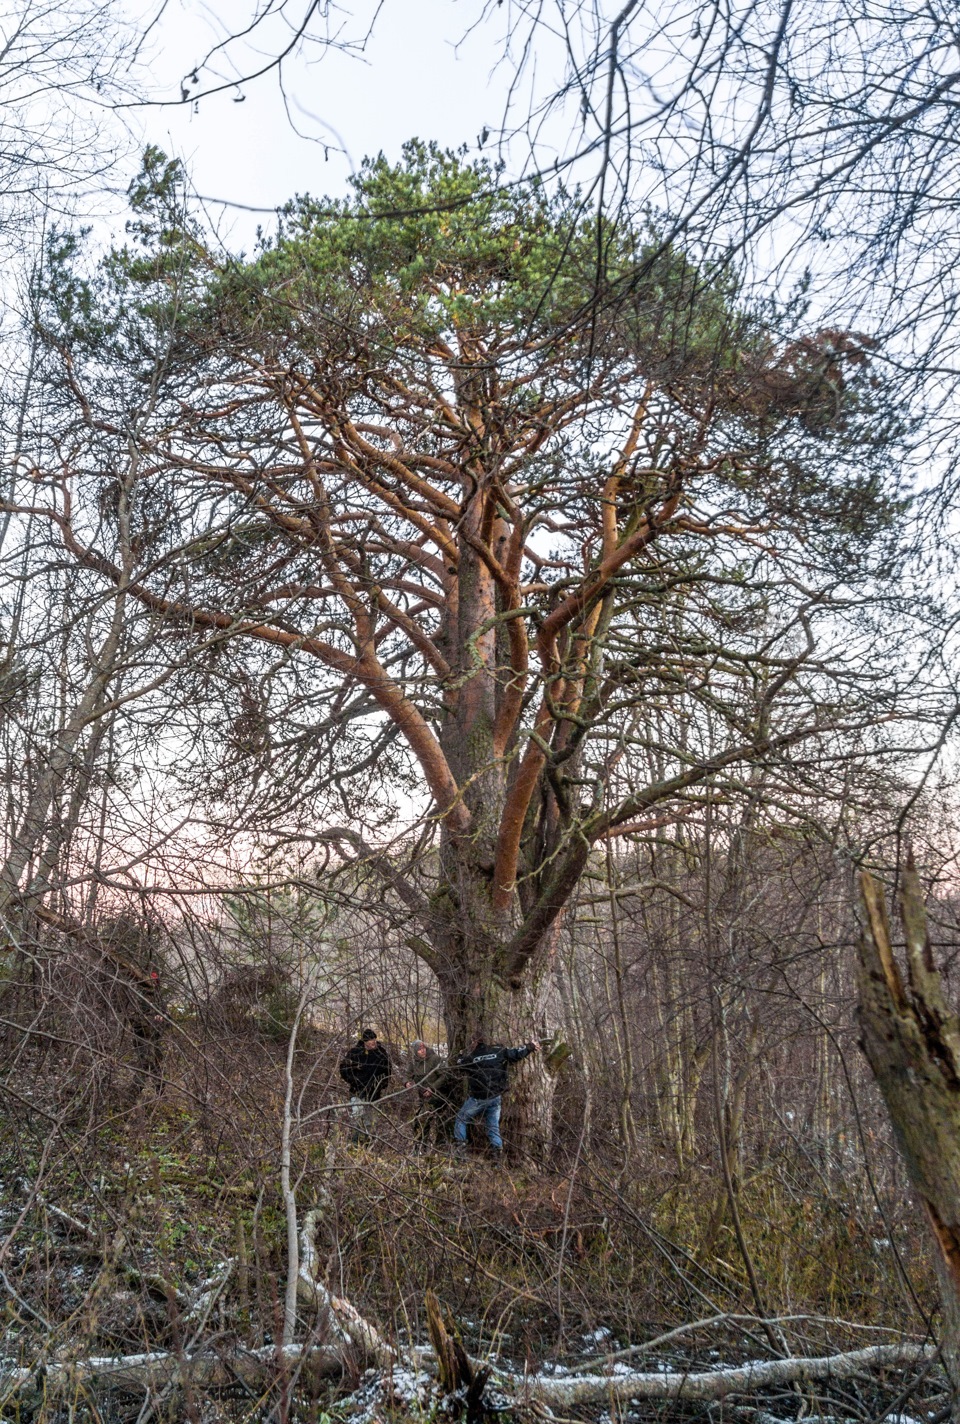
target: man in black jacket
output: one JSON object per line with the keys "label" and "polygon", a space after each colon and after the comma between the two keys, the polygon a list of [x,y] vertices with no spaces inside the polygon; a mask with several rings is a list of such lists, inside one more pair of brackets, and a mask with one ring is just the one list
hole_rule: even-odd
{"label": "man in black jacket", "polygon": [[466,1157],[467,1123],[479,1116],[483,1117],[489,1142],[495,1161],[499,1163],[503,1146],[499,1126],[503,1093],[508,1087],[507,1066],[520,1061],[539,1048],[539,1042],[534,1040],[521,1047],[512,1048],[497,1044],[488,1044],[482,1037],[477,1039],[471,1052],[460,1055],[453,1066],[467,1074],[468,1097],[458,1111],[454,1126],[454,1133],[457,1155],[462,1158]]}
{"label": "man in black jacket", "polygon": [[367,1141],[371,1138],[375,1104],[385,1090],[392,1072],[391,1062],[384,1048],[379,1044],[376,1032],[367,1027],[341,1061],[339,1068],[340,1077],[347,1083],[351,1092],[350,1105],[354,1126],[351,1138],[353,1142]]}

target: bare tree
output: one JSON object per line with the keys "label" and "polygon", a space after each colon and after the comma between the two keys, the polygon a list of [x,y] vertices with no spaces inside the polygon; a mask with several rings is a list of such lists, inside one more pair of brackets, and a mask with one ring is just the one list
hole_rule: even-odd
{"label": "bare tree", "polygon": [[29,2],[25,4],[3,4],[0,11],[0,229],[8,249],[6,261],[35,235],[44,218],[74,212],[78,200],[103,186],[118,156],[128,152],[128,136],[111,116],[111,106],[132,92],[137,32],[133,23],[125,20],[112,0],[78,0],[74,4]]}

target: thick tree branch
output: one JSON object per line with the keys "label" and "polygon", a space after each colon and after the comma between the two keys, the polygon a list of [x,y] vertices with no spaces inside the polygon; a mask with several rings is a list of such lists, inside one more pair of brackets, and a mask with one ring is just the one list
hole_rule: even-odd
{"label": "thick tree branch", "polygon": [[507,910],[514,895],[522,834],[527,812],[547,756],[546,749],[556,717],[555,707],[563,704],[565,690],[557,644],[559,633],[594,601],[600,599],[608,583],[624,565],[652,543],[675,512],[680,496],[679,490],[664,503],[657,520],[644,518],[636,529],[573,591],[544,620],[537,636],[545,687],[533,730],[505,804],[497,843],[494,876],[494,904],[500,910]]}

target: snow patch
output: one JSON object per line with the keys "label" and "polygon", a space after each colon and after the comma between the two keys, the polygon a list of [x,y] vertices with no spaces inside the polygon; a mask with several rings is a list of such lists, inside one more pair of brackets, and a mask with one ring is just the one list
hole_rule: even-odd
{"label": "snow patch", "polygon": [[425,1409],[434,1397],[436,1388],[434,1380],[426,1372],[405,1368],[396,1368],[391,1372],[385,1373],[379,1370],[367,1370],[358,1389],[338,1406],[338,1410],[347,1412],[353,1424],[373,1424],[381,1419],[383,1411],[402,1407],[409,1411]]}
{"label": "snow patch", "polygon": [[607,1328],[599,1328],[580,1337],[585,1345],[602,1345],[611,1339],[613,1333],[611,1329]]}

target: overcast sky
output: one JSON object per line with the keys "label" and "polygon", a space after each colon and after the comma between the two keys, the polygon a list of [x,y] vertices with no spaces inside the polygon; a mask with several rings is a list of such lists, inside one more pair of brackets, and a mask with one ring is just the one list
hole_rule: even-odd
{"label": "overcast sky", "polygon": [[[502,54],[503,24],[499,13],[482,23],[479,0],[385,0],[363,50],[358,44],[371,25],[375,5],[358,0],[353,17],[343,12],[341,36],[352,48],[315,47],[311,55],[291,64],[286,73],[287,108],[274,75],[201,99],[197,105],[147,108],[136,117],[137,134],[185,160],[199,195],[271,210],[297,192],[340,194],[363,157],[382,151],[397,158],[403,140],[415,136],[456,148],[465,143],[476,152],[483,127],[500,128],[510,71],[496,63]],[[155,95],[177,95],[183,75],[225,31],[224,17],[234,20],[247,8],[225,0],[170,0],[161,21],[150,36],[150,65]],[[249,214],[212,204],[209,211],[234,244],[249,245],[258,221],[270,224],[269,214]],[[264,36],[264,43],[217,61],[225,78],[236,72],[236,62],[254,69],[281,36],[280,29]],[[510,161],[515,168],[524,162],[523,145],[516,145]],[[547,43],[539,67],[551,61]],[[201,73],[200,91],[210,77]]]}
{"label": "overcast sky", "polygon": [[[209,201],[206,215],[231,249],[251,249],[258,224],[272,228],[272,210],[297,193],[340,195],[364,158],[381,152],[395,160],[405,139],[416,137],[479,154],[481,133],[491,131],[483,152],[504,157],[509,178],[572,153],[584,139],[575,100],[536,123],[536,155],[525,127],[533,90],[540,99],[560,88],[566,73],[566,46],[551,25],[560,9],[548,6],[539,10],[531,61],[515,91],[516,62],[531,29],[517,0],[351,0],[328,21],[334,43],[315,44],[286,63],[282,90],[275,72],[247,82],[231,82],[257,70],[290,43],[290,31],[279,18],[271,28],[258,28],[244,45],[234,38],[252,13],[284,6],[299,20],[310,0],[167,0],[145,46],[155,107],[139,107],[129,113],[139,143],[151,142],[184,161],[197,193]],[[632,114],[658,109],[658,92],[686,74],[681,41],[690,17],[680,7],[675,50],[656,37],[642,48],[643,69],[629,62]],[[580,6],[571,42],[577,52],[603,51],[617,0]],[[641,167],[635,145],[630,194],[662,210],[672,202],[655,169]],[[601,164],[598,151],[563,172],[565,180],[589,187]],[[762,266],[781,260],[772,233],[758,243]],[[200,94],[219,83],[226,87],[191,104],[176,103],[185,79],[188,91]],[[231,42],[200,69],[195,90],[189,78],[192,67],[224,39]],[[496,147],[505,124],[520,131],[507,147]],[[742,122],[750,120],[755,97],[745,88]],[[659,11],[637,25],[656,31]],[[672,157],[681,176],[686,162],[680,149]],[[126,0],[131,6],[156,5],[163,0]],[[680,125],[687,148],[696,136]],[[310,27],[315,35],[324,23],[318,16]],[[603,83],[592,97],[602,105]],[[715,94],[717,124],[723,105]],[[596,114],[587,136],[597,135]]]}

